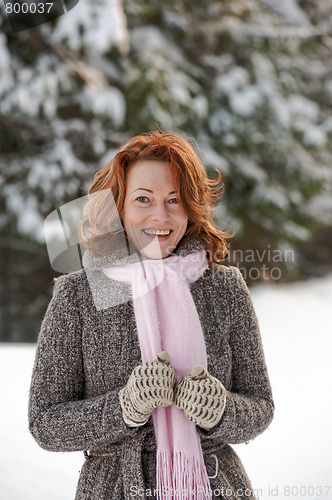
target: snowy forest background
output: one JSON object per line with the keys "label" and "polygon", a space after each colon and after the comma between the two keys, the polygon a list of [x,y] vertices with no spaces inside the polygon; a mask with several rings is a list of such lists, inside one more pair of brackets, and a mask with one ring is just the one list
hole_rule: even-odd
{"label": "snowy forest background", "polygon": [[[221,169],[226,183],[226,195],[214,214],[221,229],[232,228],[236,236],[232,239],[233,261],[247,274],[247,283],[252,284],[263,279],[271,283],[288,282],[326,275],[332,268],[332,5],[331,0],[261,0],[122,0],[81,0],[75,8],[56,20],[34,28],[13,34],[4,11],[4,4],[0,2],[0,143],[1,157],[0,180],[0,340],[34,342],[52,290],[52,278],[58,274],[51,268],[45,245],[44,220],[52,210],[85,194],[95,171],[111,158],[116,147],[132,135],[161,127],[174,132],[183,132],[195,138],[208,170]],[[250,268],[264,266],[268,273],[251,276]],[[277,281],[270,271],[277,266],[280,271]],[[245,258],[248,248],[256,258]],[[280,259],[272,258],[277,250]]]}

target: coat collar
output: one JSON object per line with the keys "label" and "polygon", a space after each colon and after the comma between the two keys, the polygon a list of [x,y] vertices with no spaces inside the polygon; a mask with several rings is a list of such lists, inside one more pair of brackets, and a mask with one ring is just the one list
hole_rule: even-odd
{"label": "coat collar", "polygon": [[[117,249],[107,256],[100,258],[94,258],[87,250],[83,257],[83,261],[84,269],[92,295],[94,304],[97,310],[106,310],[112,307],[118,306],[132,300],[132,292],[130,284],[113,280],[107,277],[101,270],[108,267],[115,267],[122,266],[136,262],[143,258],[136,252],[131,254],[127,251]],[[172,255],[185,256],[201,249],[205,248],[203,240],[195,238],[183,238],[179,243]]]}

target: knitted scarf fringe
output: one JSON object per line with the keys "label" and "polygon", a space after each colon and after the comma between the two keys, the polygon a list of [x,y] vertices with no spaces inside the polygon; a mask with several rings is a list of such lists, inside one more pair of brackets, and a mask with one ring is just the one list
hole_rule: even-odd
{"label": "knitted scarf fringe", "polygon": [[181,451],[175,452],[171,455],[168,451],[157,452],[157,500],[169,500],[174,498],[178,500],[212,500],[212,494],[209,479],[205,467],[202,466],[197,458],[188,459]]}

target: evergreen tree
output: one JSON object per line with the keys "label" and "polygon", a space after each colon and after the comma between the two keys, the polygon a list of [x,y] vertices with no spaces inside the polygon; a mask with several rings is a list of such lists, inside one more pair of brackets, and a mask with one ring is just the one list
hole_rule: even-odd
{"label": "evergreen tree", "polygon": [[[303,248],[303,242],[309,240],[319,224],[331,225],[331,96],[331,62],[327,47],[331,40],[323,13],[332,10],[329,4],[313,5],[309,2],[303,2],[303,9],[295,2],[252,1],[163,2],[129,1],[125,3],[131,37],[135,42],[131,47],[136,67],[127,94],[129,109],[140,109],[139,114],[132,112],[128,119],[129,128],[137,130],[151,127],[158,117],[170,128],[182,128],[194,135],[197,139],[208,168],[219,167],[226,178],[226,199],[216,213],[222,228],[232,227],[237,235],[232,247],[243,250],[250,248],[262,256],[267,249]],[[243,267],[251,267],[251,263],[242,262]]]}
{"label": "evergreen tree", "polygon": [[50,283],[54,274],[47,256],[44,237],[44,219],[53,210],[67,202],[86,194],[86,182],[90,182],[104,152],[122,141],[123,135],[116,135],[123,125],[125,114],[125,99],[117,83],[120,77],[112,61],[122,57],[128,49],[128,36],[125,17],[119,1],[81,2],[71,11],[53,22],[13,34],[1,3],[0,9],[0,139],[1,159],[0,182],[0,268],[1,274],[0,297],[0,339],[19,340],[23,335],[26,340],[35,340],[41,319],[51,293]]}
{"label": "evergreen tree", "polygon": [[[173,131],[183,131],[196,139],[203,158],[212,176],[214,167],[222,170],[226,183],[226,196],[215,212],[217,223],[224,229],[231,227],[235,233],[232,246],[236,251],[250,249],[264,263],[269,257],[267,250],[294,249],[297,263],[283,263],[294,276],[318,272],[307,264],[312,252],[331,261],[331,242],[326,236],[332,226],[331,194],[332,74],[330,18],[332,7],[328,0],[315,3],[305,0],[274,1],[270,0],[205,0],[134,0],[102,0],[87,2],[82,0],[70,12],[49,23],[21,32],[12,34],[2,3],[0,7],[0,144],[2,160],[0,174],[0,233],[2,244],[8,248],[9,236],[34,242],[44,243],[43,220],[55,208],[84,194],[95,170],[110,158],[116,146],[134,134],[161,127]],[[251,269],[253,262],[239,262],[242,268]]]}

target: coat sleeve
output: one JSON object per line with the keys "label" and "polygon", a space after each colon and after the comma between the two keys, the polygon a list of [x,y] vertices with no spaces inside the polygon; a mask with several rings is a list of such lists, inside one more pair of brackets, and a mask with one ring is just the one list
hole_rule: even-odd
{"label": "coat sleeve", "polygon": [[102,395],[89,399],[84,399],[84,362],[82,354],[82,327],[80,313],[79,287],[69,275],[56,279],[53,296],[43,321],[39,337],[30,387],[28,416],[30,432],[41,447],[50,451],[80,451],[99,448],[121,440],[136,433],[138,429],[130,429],[123,420],[117,390],[111,390]]}
{"label": "coat sleeve", "polygon": [[235,267],[230,267],[229,272],[230,277],[228,293],[230,298],[230,335],[229,339],[232,356],[232,386],[226,394],[226,404],[224,413],[217,426],[208,432],[201,431],[208,437],[222,439],[224,443],[237,444],[251,440],[264,431],[272,421],[274,413],[274,404],[272,396],[272,392],[267,370],[258,322],[247,286],[239,270]]}

